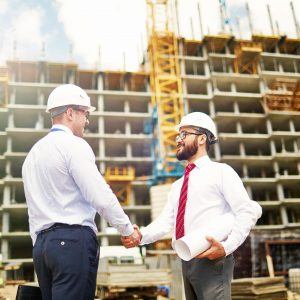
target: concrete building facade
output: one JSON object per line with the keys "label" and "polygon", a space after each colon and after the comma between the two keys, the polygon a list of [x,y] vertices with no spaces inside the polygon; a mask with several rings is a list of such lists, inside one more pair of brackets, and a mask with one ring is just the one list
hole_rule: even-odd
{"label": "concrete building facade", "polygon": [[[217,124],[219,139],[211,154],[212,159],[230,164],[241,177],[250,197],[262,205],[264,214],[240,251],[240,257],[249,252],[244,268],[239,275],[262,275],[267,272],[263,247],[266,239],[300,239],[300,110],[286,100],[286,107],[267,102],[266,94],[280,94],[296,101],[300,77],[300,41],[279,37],[253,37],[252,42],[260,42],[261,52],[251,56],[245,52],[240,61],[244,67],[250,62],[256,65],[257,71],[248,72],[236,67],[237,54],[236,49],[238,42],[231,36],[206,37],[201,41],[179,40],[179,57],[185,112],[201,111],[210,115]],[[126,182],[110,182],[116,192],[128,187],[124,209],[135,224],[146,225],[151,221],[151,205],[148,180],[152,174],[151,141],[153,137],[151,129],[151,95],[148,70],[133,73],[113,71],[81,70],[76,64],[35,61],[7,61],[8,80],[1,82],[2,96],[7,87],[7,101],[3,100],[0,110],[0,163],[1,251],[4,264],[20,264],[24,280],[34,280],[27,211],[21,175],[21,168],[26,155],[34,143],[49,132],[51,125],[50,117],[45,111],[48,95],[58,85],[64,83],[75,83],[85,89],[97,110],[90,116],[90,125],[84,137],[93,149],[100,172],[104,174],[110,169],[131,167],[134,171],[134,178]],[[103,219],[96,217],[101,245],[120,245],[119,235]],[[12,275],[7,271],[4,275],[9,279]],[[291,258],[290,264],[295,266],[296,262]],[[258,251],[260,255],[254,255],[254,251]]]}

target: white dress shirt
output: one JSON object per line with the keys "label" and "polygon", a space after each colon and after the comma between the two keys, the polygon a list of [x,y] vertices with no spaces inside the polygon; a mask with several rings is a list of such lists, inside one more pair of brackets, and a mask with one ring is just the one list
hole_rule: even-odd
{"label": "white dress shirt", "polygon": [[22,172],[25,192],[28,208],[30,231],[31,237],[34,245],[37,235],[41,230],[46,229],[55,223],[76,224],[89,226],[97,233],[97,228],[94,221],[96,211],[121,233],[121,235],[127,236],[133,234],[133,228],[131,223],[121,207],[116,197],[99,172],[96,166],[94,153],[91,148],[85,140],[74,135],[70,129],[62,125],[56,125],[51,128],[57,130],[51,132],[35,144],[27,156],[23,165]]}
{"label": "white dress shirt", "polygon": [[[208,156],[203,156],[193,163],[197,166],[189,173],[188,196],[186,205],[184,226],[186,234],[199,228],[203,228],[209,222],[223,215],[223,214],[232,212],[235,217],[235,221],[233,229],[226,240],[221,241],[227,256],[238,248],[242,244],[262,213],[262,209],[257,202],[250,200],[241,180],[238,175],[229,165],[222,163],[212,162]],[[141,229],[142,235],[142,244],[148,244],[160,239],[172,230],[174,231],[173,235],[172,244],[174,247],[176,220],[181,187],[183,183],[183,177],[172,184],[165,207],[159,217],[146,227]]]}

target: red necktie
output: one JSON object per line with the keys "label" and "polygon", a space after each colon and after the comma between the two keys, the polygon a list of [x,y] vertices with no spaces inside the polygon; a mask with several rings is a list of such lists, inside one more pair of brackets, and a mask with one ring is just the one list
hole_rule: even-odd
{"label": "red necktie", "polygon": [[181,238],[184,234],[184,219],[186,204],[187,200],[188,186],[189,175],[190,171],[194,169],[195,165],[193,162],[186,167],[184,177],[183,183],[181,189],[178,210],[176,220],[176,240]]}

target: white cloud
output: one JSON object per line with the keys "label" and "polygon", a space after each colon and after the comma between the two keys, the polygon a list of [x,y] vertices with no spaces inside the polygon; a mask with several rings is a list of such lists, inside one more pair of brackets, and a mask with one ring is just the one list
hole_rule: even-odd
{"label": "white cloud", "polygon": [[[59,15],[59,19],[63,25],[66,34],[74,48],[74,54],[79,55],[84,59],[85,63],[94,65],[96,61],[100,59],[101,67],[103,69],[122,69],[123,65],[123,55],[125,52],[126,60],[126,69],[136,69],[139,63],[137,59],[138,53],[137,49],[140,47],[141,39],[140,37],[145,30],[145,6],[144,1],[136,0],[123,1],[119,0],[102,1],[96,0],[75,1],[71,0],[56,0]],[[99,57],[99,46],[100,48],[100,58]]]}
{"label": "white cloud", "polygon": [[0,0],[0,14],[3,14],[7,12],[8,8],[8,1],[6,0]]}

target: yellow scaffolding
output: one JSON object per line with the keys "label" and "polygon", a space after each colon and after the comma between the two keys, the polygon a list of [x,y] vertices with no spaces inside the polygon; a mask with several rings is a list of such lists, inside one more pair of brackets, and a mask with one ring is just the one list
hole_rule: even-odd
{"label": "yellow scaffolding", "polygon": [[0,67],[0,107],[6,107],[8,103],[8,68],[6,67]]}
{"label": "yellow scaffolding", "polygon": [[261,52],[262,52],[262,46],[260,42],[246,41],[237,41],[237,42],[234,49],[235,54],[235,58],[233,63],[234,65],[234,70],[236,73],[257,74],[257,67]]}
{"label": "yellow scaffolding", "polygon": [[154,134],[154,139],[156,139],[155,152],[155,164],[167,177],[175,169],[173,164],[177,161],[175,156],[176,150],[176,144],[175,139],[176,133],[174,128],[180,121],[184,114],[182,95],[182,86],[180,72],[178,53],[178,42],[174,33],[169,30],[169,20],[167,10],[167,0],[156,0],[156,2],[148,0],[147,2],[150,14],[148,16],[148,30],[150,38],[148,51],[150,66],[150,83],[152,94],[151,100],[157,119]]}
{"label": "yellow scaffolding", "polygon": [[109,183],[112,189],[116,195],[121,204],[122,205],[126,206],[130,204],[131,195],[132,189],[132,182],[135,178],[135,169],[131,166],[123,167],[117,166],[119,167],[109,167],[106,169],[105,176],[106,181]]}
{"label": "yellow scaffolding", "polygon": [[204,41],[206,44],[206,46],[208,53],[226,53],[226,46],[233,40],[233,36],[231,35],[225,34],[221,34],[219,35],[208,35],[204,36]]}
{"label": "yellow scaffolding", "polygon": [[263,51],[266,52],[275,52],[277,46],[280,39],[280,37],[279,36],[275,36],[257,35],[252,35],[252,41],[255,42],[261,43]]}

